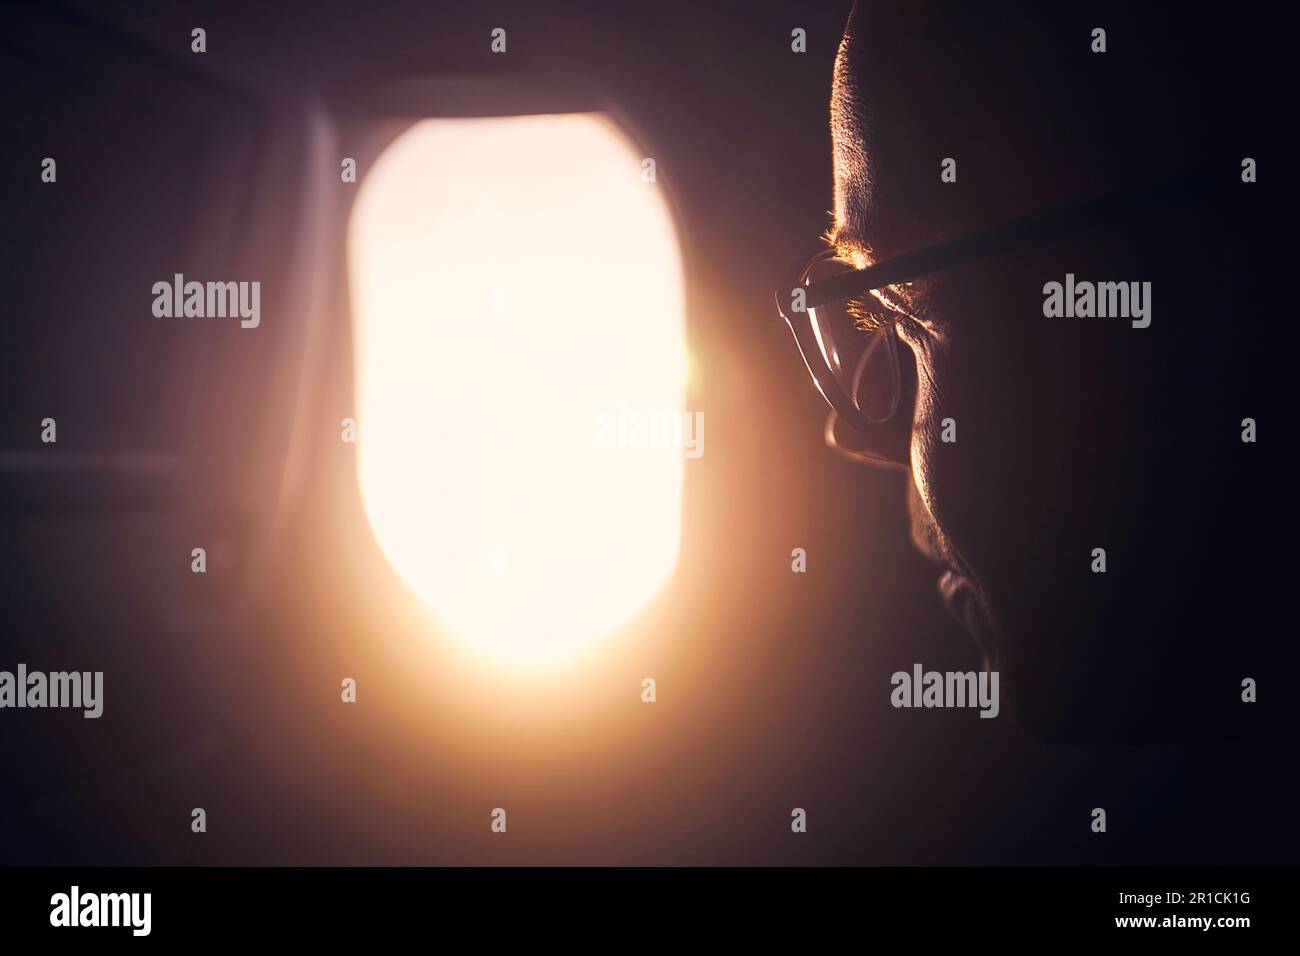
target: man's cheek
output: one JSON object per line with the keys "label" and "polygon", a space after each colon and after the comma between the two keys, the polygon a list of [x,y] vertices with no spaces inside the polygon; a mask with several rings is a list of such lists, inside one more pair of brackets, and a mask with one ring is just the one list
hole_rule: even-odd
{"label": "man's cheek", "polygon": [[947,401],[941,388],[922,395],[912,437],[913,486],[918,508],[923,508],[935,530],[938,545],[945,562],[981,580],[992,568],[987,566],[991,557],[986,552],[1005,539],[1010,521],[998,513],[1005,503],[1003,492],[1007,487],[1007,476],[999,475],[980,439],[990,437],[980,423],[982,416],[957,401]]}
{"label": "man's cheek", "polygon": [[956,413],[945,397],[949,394],[946,358],[937,348],[922,346],[913,350],[917,353],[918,386],[911,441],[912,481],[916,500],[912,507],[924,509],[937,529],[941,543],[953,536],[952,522],[958,519],[962,506],[960,490],[962,483],[957,451],[961,446],[963,432]]}

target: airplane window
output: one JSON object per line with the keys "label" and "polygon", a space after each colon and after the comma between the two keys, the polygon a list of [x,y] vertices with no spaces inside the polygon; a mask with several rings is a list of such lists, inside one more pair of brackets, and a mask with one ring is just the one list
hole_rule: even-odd
{"label": "airplane window", "polygon": [[530,665],[562,659],[629,620],[663,586],[678,560],[684,468],[702,452],[702,421],[685,411],[688,372],[682,263],[671,211],[643,157],[603,113],[419,120],[389,145],[363,177],[347,235],[355,360],[358,481],[368,522],[391,567],[457,636],[500,663]]}

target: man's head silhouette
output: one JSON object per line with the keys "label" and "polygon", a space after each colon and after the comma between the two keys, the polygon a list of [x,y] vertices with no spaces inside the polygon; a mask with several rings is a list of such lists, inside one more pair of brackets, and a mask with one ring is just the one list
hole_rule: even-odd
{"label": "man's head silhouette", "polygon": [[1030,730],[1053,739],[1109,740],[1236,730],[1253,717],[1242,682],[1268,676],[1279,625],[1271,613],[1278,563],[1267,551],[1279,505],[1267,443],[1275,440],[1283,281],[1276,189],[1266,186],[1274,128],[1267,55],[1250,28],[1200,22],[1176,28],[1161,11],[1087,8],[1036,10],[993,3],[858,4],[850,17],[833,78],[834,215],[829,244],[849,270],[1110,195],[1170,181],[1161,204],[1112,209],[1109,218],[965,261],[861,296],[853,315],[869,331],[890,324],[901,347],[903,436],[834,416],[831,443],[863,457],[898,457],[907,465],[915,541],[942,567],[941,596],[1000,673],[1009,708]]}

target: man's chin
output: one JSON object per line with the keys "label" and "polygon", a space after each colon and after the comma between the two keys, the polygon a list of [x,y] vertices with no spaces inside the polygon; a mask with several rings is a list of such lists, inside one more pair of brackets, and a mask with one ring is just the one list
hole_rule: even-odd
{"label": "man's chin", "polygon": [[937,586],[942,601],[952,617],[974,641],[982,652],[982,669],[999,672],[1004,698],[1004,712],[1029,735],[1045,743],[1077,746],[1104,745],[1133,739],[1134,729],[1130,723],[1114,725],[1112,710],[1095,708],[1096,701],[1086,702],[1071,699],[1078,687],[1061,688],[1062,675],[1047,667],[1024,667],[1026,662],[1017,655],[1009,655],[1006,638],[988,600],[978,585],[970,577],[950,568],[940,575]]}

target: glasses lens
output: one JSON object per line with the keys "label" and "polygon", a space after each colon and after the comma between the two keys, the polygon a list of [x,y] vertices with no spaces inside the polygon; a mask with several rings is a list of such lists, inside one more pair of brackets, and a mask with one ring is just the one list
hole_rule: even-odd
{"label": "glasses lens", "polygon": [[[899,398],[899,369],[892,325],[880,306],[881,315],[875,315],[859,302],[848,300],[828,303],[808,310],[812,329],[823,357],[840,387],[855,407],[870,420],[880,422],[888,420],[896,409]],[[853,264],[831,258],[823,258],[813,263],[807,272],[805,282],[812,284],[853,269]]]}

